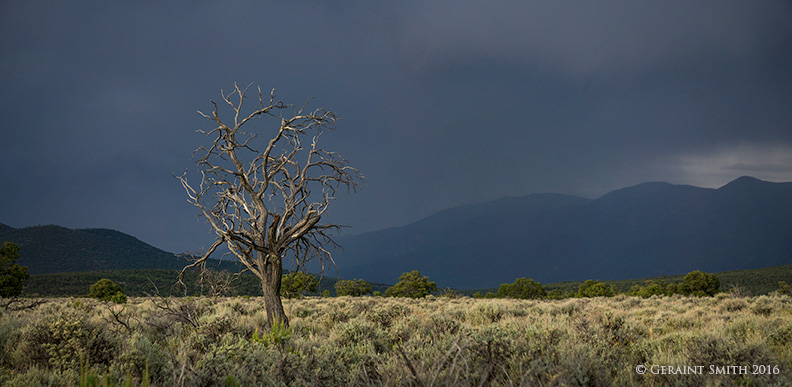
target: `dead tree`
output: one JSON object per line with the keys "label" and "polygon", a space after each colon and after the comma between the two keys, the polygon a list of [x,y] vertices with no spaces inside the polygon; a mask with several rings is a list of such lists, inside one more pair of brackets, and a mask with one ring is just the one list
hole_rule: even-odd
{"label": "dead tree", "polygon": [[[274,89],[266,99],[258,88],[258,106],[250,113],[242,113],[248,87],[242,90],[236,85],[230,94],[221,93],[223,102],[230,107],[231,118],[220,116],[218,105],[212,100],[214,108],[210,114],[198,113],[215,123],[215,127],[209,131],[198,130],[212,139],[210,145],[199,147],[194,153],[201,176],[200,186],[194,187],[187,182],[186,173],[178,177],[188,194],[190,203],[198,207],[216,234],[216,239],[207,251],[181,272],[193,267],[203,267],[211,254],[222,244],[252,273],[261,281],[268,322],[289,325],[280,298],[281,279],[284,259],[294,259],[297,270],[303,269],[310,260],[319,259],[323,271],[327,264],[334,264],[328,246],[336,245],[330,234],[341,226],[334,224],[326,224],[321,221],[338,189],[343,187],[356,192],[363,177],[358,170],[349,166],[347,161],[336,153],[319,148],[318,141],[323,131],[335,128],[337,118],[335,114],[322,108],[307,111],[307,103],[298,108],[275,99]],[[264,117],[276,122],[269,131],[262,121]]]}

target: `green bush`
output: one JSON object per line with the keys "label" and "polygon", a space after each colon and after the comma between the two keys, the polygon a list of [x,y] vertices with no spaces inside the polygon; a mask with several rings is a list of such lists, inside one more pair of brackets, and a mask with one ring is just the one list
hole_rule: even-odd
{"label": "green bush", "polygon": [[576,295],[578,297],[610,297],[614,296],[616,292],[612,286],[609,286],[605,283],[598,280],[586,280],[584,284],[580,285],[578,291]]}
{"label": "green bush", "polygon": [[257,328],[251,338],[251,342],[261,344],[268,345],[273,344],[281,347],[286,345],[292,336],[293,330],[284,324],[277,322],[272,324],[269,332],[260,336]]}
{"label": "green bush", "polygon": [[714,296],[720,290],[720,278],[716,275],[696,270],[687,274],[684,278],[682,283],[678,285],[677,289],[679,293],[686,295],[703,296]]}
{"label": "green bush", "polygon": [[29,277],[28,268],[14,263],[19,257],[19,248],[15,243],[5,242],[0,248],[0,297],[5,298],[15,297],[20,295],[23,289],[23,284]]}
{"label": "green bush", "polygon": [[546,297],[547,293],[540,283],[536,281],[522,277],[515,280],[515,282],[511,284],[501,284],[497,293],[498,297],[506,298],[525,299],[541,299]]}
{"label": "green bush", "polygon": [[301,272],[295,272],[282,276],[281,289],[281,295],[291,298],[299,295],[303,295],[307,292],[316,292],[319,282],[317,278],[309,274]]}
{"label": "green bush", "polygon": [[566,298],[566,294],[563,290],[559,289],[553,289],[547,293],[547,298],[549,299],[553,299],[557,300]]}
{"label": "green bush", "polygon": [[122,304],[127,302],[127,298],[124,294],[123,290],[120,286],[109,279],[103,278],[98,281],[90,287],[90,291],[87,297],[96,298],[105,301],[111,301],[117,304]]}
{"label": "green bush", "polygon": [[335,283],[335,289],[338,296],[361,296],[367,294],[371,292],[371,285],[367,282],[361,279],[356,279],[354,280],[340,280]]}
{"label": "green bush", "polygon": [[654,296],[670,295],[674,293],[670,288],[665,282],[661,281],[653,281],[651,280],[646,282],[646,287],[641,287],[635,286],[628,293],[629,295],[636,296],[644,298],[648,298]]}
{"label": "green bush", "polygon": [[399,278],[399,282],[386,290],[385,295],[389,297],[399,297],[422,298],[428,295],[433,291],[437,291],[438,289],[435,282],[429,281],[428,277],[421,275],[418,270],[413,270],[415,271],[403,273]]}
{"label": "green bush", "polygon": [[792,290],[788,284],[784,281],[779,281],[778,284],[778,288],[775,294],[782,295],[792,296]]}

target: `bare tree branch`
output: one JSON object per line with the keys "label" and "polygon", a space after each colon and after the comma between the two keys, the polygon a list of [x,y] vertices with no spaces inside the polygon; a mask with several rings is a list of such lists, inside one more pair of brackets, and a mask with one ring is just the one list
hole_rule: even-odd
{"label": "bare tree branch", "polygon": [[26,298],[10,297],[12,298],[4,299],[0,298],[0,308],[7,310],[16,311],[28,309],[32,309],[43,304],[48,300],[44,299],[30,299]]}

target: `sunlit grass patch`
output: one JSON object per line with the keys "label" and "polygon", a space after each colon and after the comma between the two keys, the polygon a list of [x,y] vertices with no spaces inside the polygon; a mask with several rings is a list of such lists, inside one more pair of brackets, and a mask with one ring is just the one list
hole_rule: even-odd
{"label": "sunlit grass patch", "polygon": [[[82,374],[104,380],[148,382],[152,385],[223,385],[228,379],[241,385],[531,385],[705,385],[736,384],[789,385],[792,381],[792,301],[786,296],[739,297],[727,294],[714,297],[627,297],[551,300],[482,299],[435,297],[424,299],[369,297],[309,298],[285,300],[284,306],[291,322],[289,331],[269,329],[261,298],[176,298],[165,301],[131,297],[127,304],[110,306],[98,300],[70,298],[53,299],[35,309],[0,313],[0,385],[44,384],[77,385]],[[777,375],[684,375],[636,374],[636,365],[730,365],[759,363],[779,366]],[[90,372],[80,372],[80,358],[65,353],[84,353]]]}

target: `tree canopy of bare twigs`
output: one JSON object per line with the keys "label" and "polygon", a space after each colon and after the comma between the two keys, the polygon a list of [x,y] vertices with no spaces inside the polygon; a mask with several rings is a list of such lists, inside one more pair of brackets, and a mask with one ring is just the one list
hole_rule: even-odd
{"label": "tree canopy of bare twigs", "polygon": [[202,267],[211,254],[223,244],[252,273],[260,279],[269,323],[288,324],[279,296],[284,259],[293,257],[298,271],[314,258],[320,261],[322,268],[334,263],[328,247],[335,244],[330,233],[341,226],[322,221],[338,190],[356,191],[363,179],[362,174],[338,154],[319,147],[318,142],[323,132],[336,127],[337,115],[323,108],[308,110],[307,103],[300,106],[288,105],[275,98],[274,90],[265,96],[258,88],[258,105],[249,114],[242,111],[250,86],[243,89],[236,85],[230,94],[220,93],[230,116],[221,115],[219,106],[212,100],[213,110],[209,113],[197,112],[214,124],[212,129],[198,131],[210,138],[209,145],[200,147],[193,153],[202,179],[197,186],[189,184],[185,174],[177,176],[189,196],[189,202],[198,207],[216,235],[216,239],[206,252],[185,268]]}

